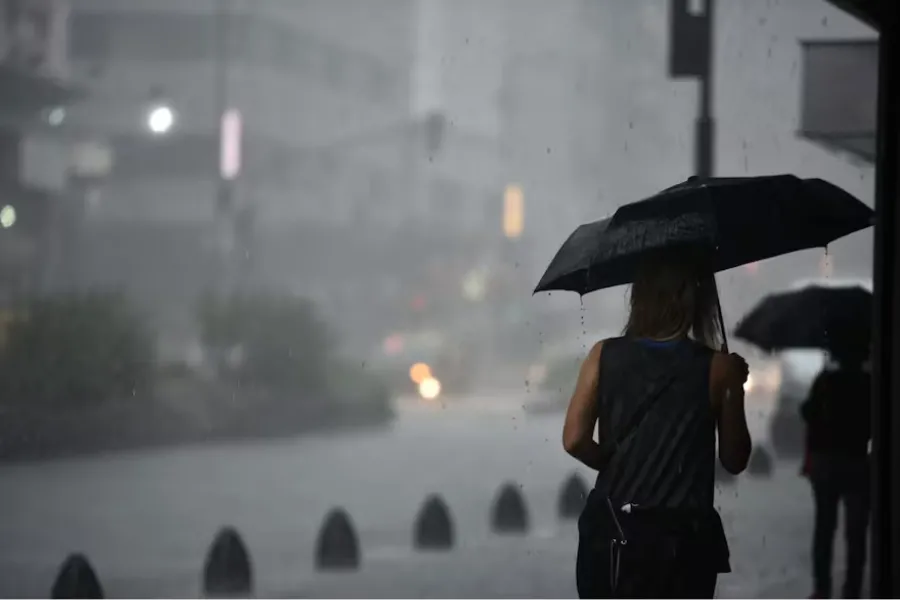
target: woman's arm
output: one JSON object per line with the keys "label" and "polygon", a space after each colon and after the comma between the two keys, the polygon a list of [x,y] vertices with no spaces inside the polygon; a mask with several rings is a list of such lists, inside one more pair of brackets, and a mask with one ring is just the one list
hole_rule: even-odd
{"label": "woman's arm", "polygon": [[563,431],[563,446],[566,452],[590,468],[601,472],[606,466],[609,459],[608,453],[603,451],[601,446],[592,438],[598,417],[597,399],[598,399],[600,360],[603,342],[598,342],[591,350],[581,366],[576,385],[567,410]]}
{"label": "woman's arm", "polygon": [[743,385],[747,378],[747,363],[739,356],[716,353],[713,359],[711,373],[711,386],[717,408],[718,450],[720,462],[727,471],[736,475],[746,469],[752,450],[752,443],[746,420]]}

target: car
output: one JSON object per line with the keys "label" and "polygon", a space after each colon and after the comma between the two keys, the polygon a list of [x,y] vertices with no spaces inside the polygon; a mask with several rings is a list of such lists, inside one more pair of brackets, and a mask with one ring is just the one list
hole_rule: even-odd
{"label": "car", "polygon": [[376,350],[369,362],[373,369],[382,376],[394,393],[399,395],[414,394],[425,400],[467,393],[473,377],[472,355],[462,343],[452,343],[448,336],[436,330],[391,333]]}
{"label": "car", "polygon": [[775,405],[769,425],[769,435],[774,452],[781,458],[802,458],[805,446],[805,428],[800,415],[800,406],[807,396],[814,379],[827,363],[825,353],[817,350],[790,350],[782,353],[779,359],[782,376],[781,385],[776,396]]}

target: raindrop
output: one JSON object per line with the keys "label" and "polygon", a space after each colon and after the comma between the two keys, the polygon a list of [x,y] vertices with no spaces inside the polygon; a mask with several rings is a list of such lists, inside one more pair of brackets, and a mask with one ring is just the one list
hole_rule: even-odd
{"label": "raindrop", "polygon": [[551,152],[551,148],[549,147],[547,147],[546,152],[548,154],[552,153]]}
{"label": "raindrop", "polygon": [[828,17],[826,16],[824,17],[823,17],[821,21],[821,25],[824,27],[828,27],[829,22],[828,21]]}

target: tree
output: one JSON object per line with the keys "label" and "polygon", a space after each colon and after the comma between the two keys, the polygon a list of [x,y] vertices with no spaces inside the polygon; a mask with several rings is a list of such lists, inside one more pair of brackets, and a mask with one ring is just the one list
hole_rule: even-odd
{"label": "tree", "polygon": [[5,342],[0,350],[0,396],[7,402],[35,405],[77,405],[133,396],[150,386],[154,365],[154,343],[142,321],[122,294],[91,292],[28,300],[16,309],[5,333]]}
{"label": "tree", "polygon": [[199,317],[202,340],[215,357],[220,372],[240,378],[243,382],[285,390],[301,389],[312,392],[323,391],[327,385],[327,369],[334,350],[334,340],[331,330],[319,317],[313,303],[307,299],[286,295],[246,294],[224,299],[217,299],[209,296],[202,299],[199,311]]}

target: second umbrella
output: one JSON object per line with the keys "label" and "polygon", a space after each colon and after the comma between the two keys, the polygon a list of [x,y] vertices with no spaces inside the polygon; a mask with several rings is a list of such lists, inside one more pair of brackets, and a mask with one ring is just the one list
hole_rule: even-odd
{"label": "second umbrella", "polygon": [[769,352],[790,349],[823,349],[837,356],[863,358],[867,355],[871,336],[872,310],[872,292],[858,286],[845,287],[809,286],[803,289],[773,294],[764,299],[740,321],[735,331],[735,335]]}

